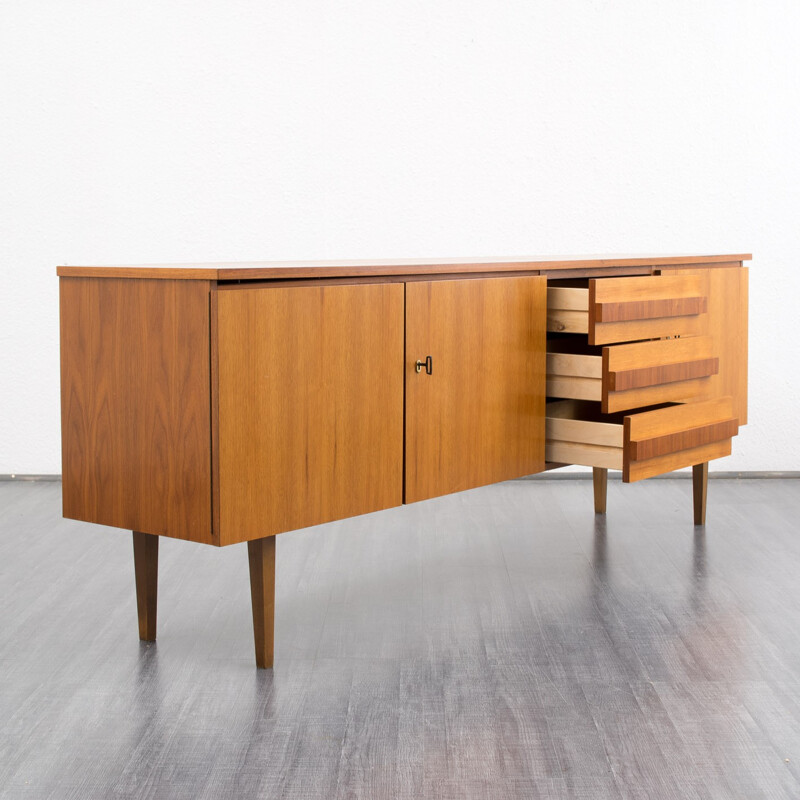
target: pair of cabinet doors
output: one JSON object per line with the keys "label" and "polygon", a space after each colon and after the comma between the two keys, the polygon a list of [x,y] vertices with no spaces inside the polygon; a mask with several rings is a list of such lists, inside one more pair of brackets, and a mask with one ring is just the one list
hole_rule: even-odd
{"label": "pair of cabinet doors", "polygon": [[429,281],[219,288],[216,299],[218,503],[220,528],[227,542],[251,539],[395,506],[541,471],[544,465],[546,277],[524,276]]}

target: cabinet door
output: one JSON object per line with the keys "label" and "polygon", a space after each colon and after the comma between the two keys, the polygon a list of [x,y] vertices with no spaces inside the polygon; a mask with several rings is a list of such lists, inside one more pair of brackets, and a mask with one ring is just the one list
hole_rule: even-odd
{"label": "cabinet door", "polygon": [[[542,471],[544,464],[546,277],[500,277],[496,278],[411,282],[406,285],[406,427],[405,502],[412,502]],[[418,372],[416,361],[425,362],[430,355],[430,375],[424,365]]]}
{"label": "cabinet door", "polygon": [[398,505],[402,502],[403,392],[403,288],[402,284],[340,285],[219,289],[216,294],[218,357],[218,517],[222,544],[253,539]]}

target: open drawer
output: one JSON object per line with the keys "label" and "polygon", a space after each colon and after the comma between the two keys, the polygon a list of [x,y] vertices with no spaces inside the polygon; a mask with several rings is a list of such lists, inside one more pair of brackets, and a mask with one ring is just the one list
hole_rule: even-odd
{"label": "open drawer", "polygon": [[554,332],[587,334],[589,344],[597,345],[616,342],[624,342],[675,336],[688,336],[702,333],[702,315],[707,312],[708,300],[701,276],[696,274],[672,274],[668,275],[597,279],[588,280],[588,287],[556,286],[548,287],[548,306],[547,331]]}
{"label": "open drawer", "polygon": [[631,482],[728,455],[731,451],[731,439],[738,431],[738,421],[733,414],[732,398],[726,397],[712,400],[668,406],[626,415],[618,414],[602,415],[599,404],[585,401],[565,400],[548,403],[546,409],[546,437],[545,458],[547,462],[616,469],[622,470],[624,482]]}
{"label": "open drawer", "polygon": [[601,412],[607,413],[671,402],[683,402],[700,397],[707,388],[709,377],[719,372],[719,358],[714,355],[712,337],[695,337],[658,340],[602,347],[592,347],[570,338],[548,340],[546,394],[550,397],[581,399],[601,402]]}

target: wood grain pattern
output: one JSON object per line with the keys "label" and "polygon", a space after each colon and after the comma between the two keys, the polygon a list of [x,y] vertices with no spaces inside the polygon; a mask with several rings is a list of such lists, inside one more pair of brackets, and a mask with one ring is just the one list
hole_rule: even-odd
{"label": "wood grain pattern", "polygon": [[573,418],[560,418],[553,416],[553,404],[547,404],[547,423],[546,428],[548,440],[574,441],[583,443],[608,447],[623,448],[623,434],[621,422],[614,422],[596,421],[579,417]]}
{"label": "wood grain pattern", "polygon": [[672,265],[700,265],[737,262],[752,259],[751,254],[705,255],[694,254],[633,256],[624,254],[599,256],[534,256],[473,258],[402,259],[253,262],[174,264],[115,266],[61,266],[57,268],[58,275],[64,277],[95,277],[224,280],[248,280],[290,278],[351,277],[362,275],[414,275],[434,273],[461,273],[477,271],[503,271],[592,269],[649,268]]}
{"label": "wood grain pattern", "polygon": [[588,309],[589,295],[587,288],[549,286],[547,290],[547,331],[558,333],[588,333],[589,319]]}
{"label": "wood grain pattern", "polygon": [[548,462],[566,463],[608,469],[623,469],[623,428],[621,418],[603,417],[599,412],[599,404],[572,400],[549,402],[546,407],[546,442],[545,455]]}
{"label": "wood grain pattern", "polygon": [[630,421],[630,435],[626,441],[638,442],[695,427],[724,421],[734,418],[733,411],[732,398],[724,397],[684,404],[680,404],[634,414],[626,415],[624,419]]}
{"label": "wood grain pattern", "polygon": [[214,544],[211,521],[209,373],[209,286],[206,282],[151,280],[64,278],[60,280],[63,511],[67,517],[149,533]]}
{"label": "wood grain pattern", "polygon": [[[465,281],[444,281],[406,285],[406,461],[405,502],[412,502],[538,472],[544,467],[545,338],[546,279],[541,277],[506,278]],[[433,375],[415,372],[414,362],[431,354],[433,358]]]}
{"label": "wood grain pattern", "polygon": [[[704,386],[702,396],[708,398],[727,396],[733,397],[734,415],[741,425],[747,424],[748,384],[748,293],[749,269],[740,267],[681,271],[681,275],[694,274],[702,281],[703,291],[709,299],[708,313],[704,315],[702,332],[710,336],[713,342],[714,355],[719,357],[719,372],[708,379],[708,384]],[[664,269],[665,275],[673,275],[676,271]]]}
{"label": "wood grain pattern", "polygon": [[589,297],[588,288],[565,286],[548,286],[547,293],[547,304],[548,310],[557,310],[588,311]]}
{"label": "wood grain pattern", "polygon": [[549,343],[546,362],[548,376],[569,377],[577,377],[591,379],[601,379],[603,374],[601,358],[597,356],[586,355],[571,353],[551,352]]}
{"label": "wood grain pattern", "polygon": [[714,340],[706,336],[694,336],[684,338],[657,340],[603,347],[602,355],[604,376],[602,406],[605,413],[638,408],[669,402],[682,402],[701,398],[708,387],[708,375],[719,366],[714,360]]}
{"label": "wood grain pattern", "polygon": [[[624,457],[623,481],[630,482],[683,467],[687,467],[729,454],[731,449],[732,413],[732,398],[727,397],[689,403],[626,416],[624,420]],[[645,445],[648,441],[653,441],[653,446]]]}
{"label": "wood grain pattern", "polygon": [[708,461],[693,465],[693,501],[694,525],[705,525],[706,517],[707,491],[708,477]]}
{"label": "wood grain pattern", "polygon": [[707,297],[690,297],[659,299],[644,299],[635,301],[615,302],[598,302],[595,307],[595,322],[615,322],[641,320],[664,317],[671,317],[701,314],[707,312]]}
{"label": "wood grain pattern", "polygon": [[546,461],[563,465],[577,465],[619,470],[623,470],[623,449],[611,446],[588,444],[578,441],[548,440],[546,441],[545,454]]}
{"label": "wood grain pattern", "polygon": [[553,309],[555,310],[548,310],[546,326],[548,332],[565,333],[588,333],[589,325],[589,317],[588,312],[571,310]]}
{"label": "wood grain pattern", "polygon": [[548,397],[558,397],[573,398],[599,401],[602,397],[602,359],[598,356],[569,353],[549,352],[549,344],[546,359],[546,392]]}
{"label": "wood grain pattern", "polygon": [[274,651],[275,580],[276,552],[276,541],[275,536],[248,541],[248,556],[256,664],[258,668],[264,669],[273,667]]}
{"label": "wood grain pattern", "polygon": [[732,450],[732,443],[731,438],[697,447],[660,456],[643,461],[631,461],[626,459],[623,468],[623,482],[629,483],[688,467],[696,464],[721,458],[730,455]]}
{"label": "wood grain pattern", "polygon": [[[601,378],[589,378],[555,375],[548,374],[546,385],[547,396],[557,398],[571,398],[595,401],[601,401],[603,390]],[[600,362],[599,356],[596,361]]]}
{"label": "wood grain pattern", "polygon": [[[546,392],[548,397],[572,398],[596,401],[600,401],[602,397],[602,360],[600,356],[581,352],[570,352],[569,347],[563,344],[563,340],[549,340],[547,346],[548,350],[546,358]],[[564,352],[559,351],[563,348]]]}
{"label": "wood grain pattern", "polygon": [[[688,336],[702,333],[701,324],[703,314],[695,309],[686,315],[672,316],[670,308],[688,298],[706,297],[703,293],[704,283],[695,275],[678,272],[670,275],[603,279],[593,279],[589,281],[588,309],[589,313],[588,338],[590,344],[602,344],[677,336]],[[623,304],[635,318],[628,321],[602,321],[603,308],[609,305]],[[645,317],[649,310],[654,314],[670,314],[666,316]],[[630,309],[636,308],[635,315]]]}
{"label": "wood grain pattern", "polygon": [[159,536],[133,531],[133,542],[135,581],[139,635],[140,640],[147,641],[155,641],[157,632],[158,557],[159,545]]}
{"label": "wood grain pattern", "polygon": [[600,404],[574,400],[566,400],[548,403],[546,413],[546,460],[550,462],[567,463],[600,468],[622,469],[624,481],[630,482],[727,455],[731,449],[730,437],[736,433],[735,420],[731,418],[732,398],[722,398],[709,401],[701,401],[624,415],[619,413],[608,415],[600,413]]}
{"label": "wood grain pattern", "polygon": [[630,446],[630,458],[635,461],[643,461],[654,457],[685,450],[729,438],[737,434],[738,430],[738,422],[735,418],[719,422],[696,426],[680,431],[665,434],[641,441],[631,441]]}
{"label": "wood grain pattern", "polygon": [[[706,387],[703,379],[714,373],[718,367],[717,359],[711,357],[713,350],[713,339],[701,336],[608,346],[601,350],[586,346],[586,352],[601,352],[601,356],[569,351],[580,350],[580,345],[560,340],[548,341],[547,368],[547,396],[598,401],[602,403],[602,412],[609,413],[671,402],[691,400],[701,395]],[[564,349],[568,352],[551,352]]]}
{"label": "wood grain pattern", "polygon": [[616,371],[609,370],[608,390],[616,392],[668,383],[680,382],[695,378],[704,378],[717,373],[719,369],[719,358],[714,357],[703,359]]}
{"label": "wood grain pattern", "polygon": [[341,285],[325,287],[269,288],[216,292],[219,355],[219,422],[220,536],[222,545],[248,540],[399,505],[402,501],[403,425],[403,286],[398,284],[366,285]]}

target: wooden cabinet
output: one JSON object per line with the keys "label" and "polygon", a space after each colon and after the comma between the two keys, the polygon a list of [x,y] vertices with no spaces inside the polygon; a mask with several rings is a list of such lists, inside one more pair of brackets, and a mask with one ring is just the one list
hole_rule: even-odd
{"label": "wooden cabinet", "polygon": [[741,267],[746,255],[582,259],[513,259],[141,267],[60,267],[63,504],[64,516],[133,530],[140,637],[155,638],[158,536],[169,536],[218,546],[248,541],[257,665],[271,666],[274,602],[275,534],[538,472],[562,464],[583,464],[595,470],[595,510],[605,511],[606,469],[621,469],[627,482],[686,466],[695,466],[695,521],[704,520],[706,461],[730,453],[731,438],[747,418],[747,271]]}

